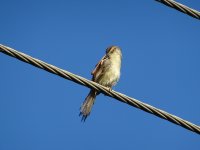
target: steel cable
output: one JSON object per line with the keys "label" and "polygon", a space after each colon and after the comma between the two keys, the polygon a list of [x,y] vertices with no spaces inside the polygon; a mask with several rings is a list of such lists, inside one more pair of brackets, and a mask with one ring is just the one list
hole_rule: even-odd
{"label": "steel cable", "polygon": [[182,12],[188,15],[197,19],[200,19],[200,12],[191,8],[188,7],[175,1],[171,0],[155,0],[166,5],[167,6],[168,6]]}
{"label": "steel cable", "polygon": [[65,70],[59,68],[32,57],[21,52],[19,52],[13,49],[6,46],[0,44],[0,52],[1,52],[8,55],[30,64],[54,74],[55,74],[64,78],[70,80],[79,84],[96,90],[106,95],[114,98],[122,102],[127,103],[127,104],[140,109],[147,112],[178,125],[196,133],[200,134],[200,127],[192,123],[180,118],[176,116],[159,109],[147,104],[133,98],[127,96],[123,94],[107,88],[92,81],[86,79],[82,77],[69,72]]}

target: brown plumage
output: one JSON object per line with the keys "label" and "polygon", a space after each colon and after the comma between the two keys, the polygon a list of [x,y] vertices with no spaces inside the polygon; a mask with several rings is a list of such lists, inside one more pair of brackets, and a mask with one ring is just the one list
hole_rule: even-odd
{"label": "brown plumage", "polygon": [[[121,64],[121,60],[122,56],[120,48],[116,46],[111,46],[106,49],[106,53],[103,57],[97,64],[95,68],[92,72],[91,74],[93,75],[92,80],[93,81],[107,87],[111,88],[118,82],[120,75]],[[93,89],[91,89],[91,90],[83,103],[80,109],[80,116],[82,116],[82,121],[85,121],[88,116],[90,113],[96,97],[99,93]]]}

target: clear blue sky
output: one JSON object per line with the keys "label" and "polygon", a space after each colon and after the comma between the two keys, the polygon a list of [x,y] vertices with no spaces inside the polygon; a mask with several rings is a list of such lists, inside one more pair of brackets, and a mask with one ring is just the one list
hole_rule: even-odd
{"label": "clear blue sky", "polygon": [[[200,126],[200,46],[199,42],[200,28],[200,21],[165,6],[152,0],[144,1],[122,0],[112,1],[104,0],[98,1],[88,0],[84,1],[78,0],[65,1],[61,0],[31,0],[1,0],[0,19],[0,43],[11,47],[44,61],[89,79],[91,78],[90,73],[95,65],[104,54],[107,47],[111,45],[121,46],[123,55],[122,70],[120,81],[114,89],[118,91],[183,118]],[[0,64],[1,68],[0,79],[0,150],[96,150],[119,150],[123,149],[127,150],[140,149],[160,150],[179,149],[186,150],[190,149],[197,150],[200,146],[200,136],[185,129],[135,108],[129,106],[104,95],[98,96],[91,114],[85,123],[81,123],[81,119],[78,115],[80,106],[90,89],[79,85],[0,53]],[[180,0],[180,2],[200,11],[199,0]]]}

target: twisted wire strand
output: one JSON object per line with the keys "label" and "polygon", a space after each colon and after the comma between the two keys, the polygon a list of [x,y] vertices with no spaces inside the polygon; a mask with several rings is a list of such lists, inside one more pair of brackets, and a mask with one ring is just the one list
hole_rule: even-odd
{"label": "twisted wire strand", "polygon": [[114,98],[122,102],[132,106],[140,109],[154,115],[166,120],[167,120],[182,127],[194,132],[198,134],[200,134],[200,126],[198,126],[194,124],[176,116],[159,109],[147,104],[135,99],[113,90],[111,91],[107,88],[103,86],[92,81],[86,79],[82,77],[69,72],[52,65],[44,62],[38,59],[32,57],[21,52],[19,52],[13,49],[6,46],[0,44],[0,52],[1,52],[8,55],[35,66],[39,68],[62,77],[66,79],[70,80],[79,84],[96,90],[106,95]]}
{"label": "twisted wire strand", "polygon": [[200,12],[191,8],[188,7],[182,4],[172,0],[155,0],[166,5],[167,6],[168,6],[182,12],[188,15],[197,19],[200,19]]}

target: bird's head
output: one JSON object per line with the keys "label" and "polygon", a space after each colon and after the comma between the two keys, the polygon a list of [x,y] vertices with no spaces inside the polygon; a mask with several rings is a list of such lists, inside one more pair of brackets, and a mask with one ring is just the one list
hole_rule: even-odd
{"label": "bird's head", "polygon": [[111,46],[107,48],[106,50],[106,54],[107,56],[116,55],[120,55],[118,56],[122,57],[121,49],[117,46]]}

